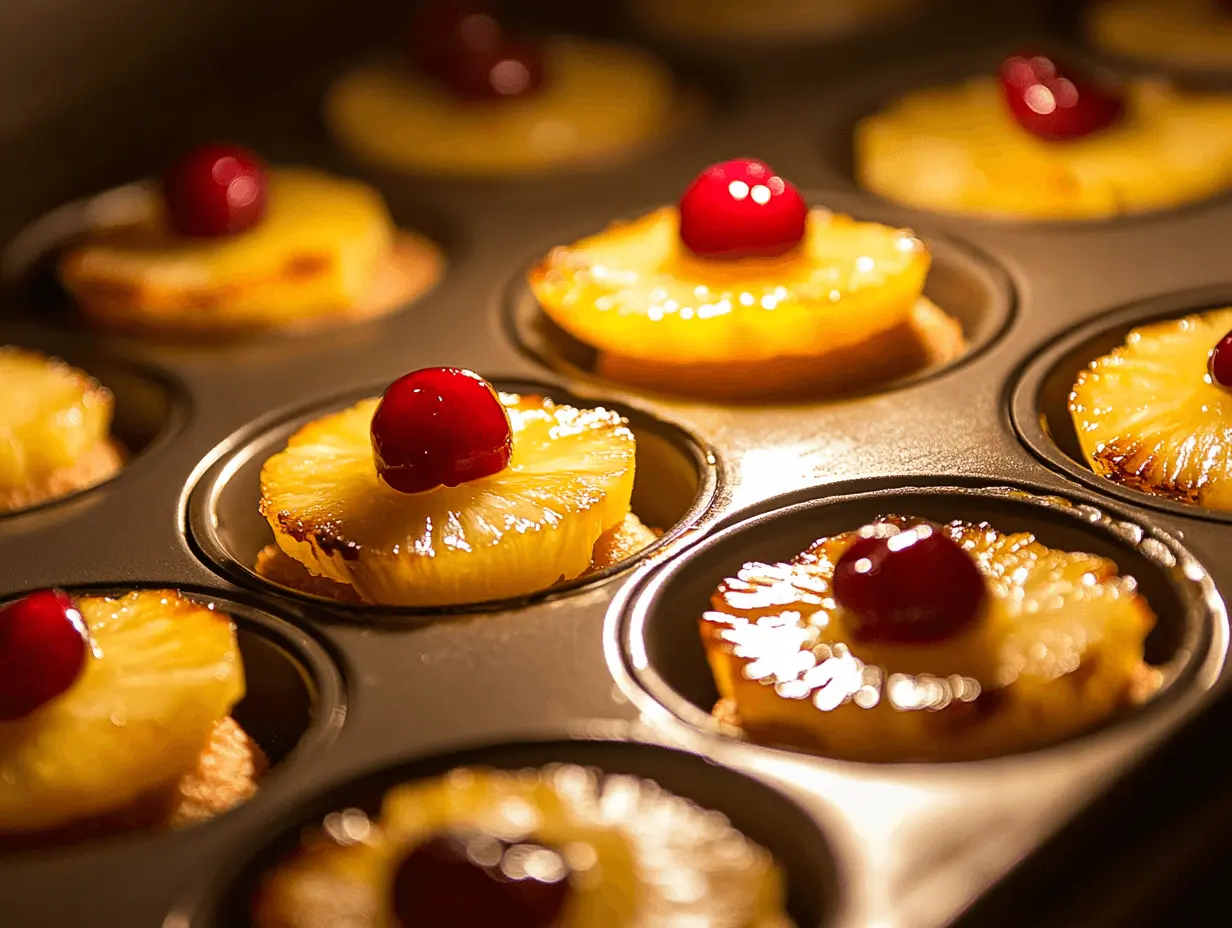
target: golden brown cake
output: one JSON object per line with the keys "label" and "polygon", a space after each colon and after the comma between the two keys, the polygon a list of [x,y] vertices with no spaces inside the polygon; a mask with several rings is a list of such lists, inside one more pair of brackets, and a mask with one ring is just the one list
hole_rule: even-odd
{"label": "golden brown cake", "polygon": [[1160,684],[1161,672],[1143,663],[1144,640],[1155,618],[1132,578],[1118,575],[1115,563],[1093,555],[1052,550],[1027,533],[1003,534],[990,525],[955,521],[945,526],[889,515],[861,529],[820,539],[788,563],[748,563],[719,586],[699,627],[720,697],[715,716],[754,740],[852,760],[893,762],[984,758],[1044,745],[1104,722],[1120,710],[1149,698]]}
{"label": "golden brown cake", "polygon": [[109,435],[114,402],[111,393],[94,379],[59,360],[11,346],[0,348],[0,387],[6,400],[0,408],[0,513],[16,511],[91,487],[114,475],[123,464],[123,451]]}
{"label": "golden brown cake", "polygon": [[666,207],[551,251],[529,274],[529,286],[546,315],[570,336],[597,350],[596,372],[621,383],[708,400],[768,400],[841,395],[885,384],[953,360],[967,347],[960,325],[922,294],[931,259],[926,246],[910,232],[806,207],[798,192],[762,162],[744,159],[712,166],[700,175],[676,208]]}
{"label": "golden brown cake", "polygon": [[0,611],[0,848],[6,850],[61,844],[136,829],[195,824],[220,814],[251,797],[267,765],[260,749],[229,714],[244,694],[243,668],[233,625],[226,615],[167,590],[147,590],[116,597],[68,595],[59,591],[41,591],[11,602]]}
{"label": "golden brown cake", "polygon": [[457,769],[438,779],[401,785],[387,792],[379,818],[371,819],[355,808],[328,815],[322,827],[305,833],[299,850],[264,877],[253,904],[257,928],[309,928],[326,924],[368,928],[391,925],[517,925],[521,928],[620,928],[627,926],[694,925],[712,928],[791,928],[795,924],[785,910],[785,878],[774,857],[733,828],[721,814],[702,809],[647,780],[599,773],[573,765],[505,772],[475,768]]}
{"label": "golden brown cake", "polygon": [[[161,189],[152,184],[134,185],[116,207],[60,258],[60,279],[87,318],[106,327],[177,336],[226,336],[263,329],[298,330],[358,321],[392,312],[430,289],[443,273],[443,253],[423,236],[396,228],[378,191],[362,183],[299,167],[265,167],[249,153],[227,147],[208,146],[191,152],[169,170]],[[232,165],[236,175],[227,187],[199,177],[213,178],[219,165]],[[259,199],[235,206],[237,189]]]}
{"label": "golden brown cake", "polygon": [[1232,328],[1232,307],[1136,327],[1112,352],[1095,359],[1079,373],[1068,403],[1082,454],[1095,473],[1124,486],[1164,498],[1222,510],[1232,509],[1232,369],[1228,335]]}

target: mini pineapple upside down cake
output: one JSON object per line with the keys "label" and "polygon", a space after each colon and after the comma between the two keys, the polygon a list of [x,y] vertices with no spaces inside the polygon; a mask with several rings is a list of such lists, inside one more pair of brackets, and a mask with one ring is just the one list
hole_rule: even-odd
{"label": "mini pineapple upside down cake", "polygon": [[1092,362],[1078,374],[1068,406],[1083,455],[1094,472],[1118,484],[1156,496],[1221,510],[1232,510],[1232,307],[1133,328],[1122,345]]}
{"label": "mini pineapple upside down cake", "polygon": [[136,829],[191,825],[211,818],[250,798],[267,766],[263,753],[230,714],[245,692],[244,670],[233,624],[227,615],[168,590],[143,590],[116,596],[71,595],[59,590],[43,590],[14,601],[0,609],[0,852],[61,844]]}
{"label": "mini pineapple upside down cake", "polygon": [[386,792],[379,817],[370,820],[356,808],[330,815],[322,827],[305,831],[299,850],[264,876],[253,903],[255,928],[612,928],[672,926],[703,928],[795,928],[786,910],[786,878],[777,860],[715,812],[698,806],[651,781],[564,764],[514,771],[460,767],[437,779],[402,784]]}
{"label": "mini pineapple upside down cake", "polygon": [[109,434],[115,400],[110,392],[91,377],[59,360],[16,347],[0,347],[0,394],[5,398],[0,405],[0,513],[12,512],[59,498],[95,485],[115,474],[123,464],[124,451]]}
{"label": "mini pineapple upside down cake", "polygon": [[1096,0],[1085,5],[1084,31],[1089,42],[1101,51],[1149,63],[1208,71],[1232,71],[1232,0]]}
{"label": "mini pineapple upside down cake", "polygon": [[451,368],[417,370],[394,382],[383,395],[304,425],[262,468],[260,509],[277,541],[261,552],[255,570],[266,579],[308,593],[345,602],[414,607],[451,606],[524,596],[620,562],[650,544],[657,536],[629,510],[635,470],[635,436],[621,415],[603,408],[579,409],[543,397],[500,393],[472,372]]}
{"label": "mini pineapple upside down cake", "polygon": [[144,181],[98,197],[90,210],[94,226],[59,258],[59,278],[84,316],[100,326],[168,336],[227,336],[264,329],[297,330],[358,321],[390,313],[431,289],[443,272],[443,253],[426,237],[396,228],[379,193],[367,185],[304,167],[266,167],[253,152],[233,145],[210,144],[189,151],[168,167],[159,184]]}
{"label": "mini pineapple upside down cake", "polygon": [[1144,642],[1155,618],[1132,578],[1119,576],[1115,563],[1097,556],[1049,549],[1028,533],[1003,534],[990,525],[955,522],[943,526],[912,518],[887,516],[859,529],[819,540],[789,563],[748,563],[719,586],[700,622],[701,636],[721,699],[714,709],[718,720],[755,741],[853,760],[890,762],[972,760],[1040,746],[1099,724],[1123,708],[1147,700],[1159,687],[1163,674],[1144,663]]}
{"label": "mini pineapple upside down cake", "polygon": [[741,159],[713,165],[697,177],[676,207],[665,207],[552,251],[529,274],[529,287],[548,318],[568,335],[597,350],[596,372],[612,380],[651,390],[704,399],[761,401],[846,394],[888,383],[954,359],[966,349],[961,325],[922,294],[931,259],[926,246],[910,232],[807,207],[800,193],[762,161]]}
{"label": "mini pineapple upside down cake", "polygon": [[1006,219],[1035,220],[1092,220],[1165,209],[1206,199],[1227,189],[1232,178],[1232,94],[1187,91],[1158,80],[1135,78],[1118,87],[1046,56],[1026,53],[1005,59],[998,76],[979,76],[957,85],[913,90],[883,110],[862,120],[855,131],[855,167],[859,184],[870,191],[917,208]]}
{"label": "mini pineapple upside down cake", "polygon": [[324,121],[339,143],[362,161],[394,171],[460,177],[496,177],[550,174],[565,169],[592,167],[623,160],[649,147],[692,116],[689,99],[678,91],[669,68],[648,52],[617,44],[561,35],[538,39],[515,34],[485,0],[426,0],[412,20],[405,53],[361,64],[338,78],[325,97]]}

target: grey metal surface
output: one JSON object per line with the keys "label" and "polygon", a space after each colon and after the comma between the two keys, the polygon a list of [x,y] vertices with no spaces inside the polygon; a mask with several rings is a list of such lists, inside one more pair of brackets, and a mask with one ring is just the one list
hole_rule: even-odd
{"label": "grey metal surface", "polygon": [[[726,101],[704,126],[689,128],[650,158],[602,173],[502,185],[398,179],[351,166],[323,138],[313,116],[323,74],[292,80],[209,122],[280,159],[314,163],[374,179],[402,224],[428,229],[448,246],[446,279],[424,300],[389,318],[343,331],[214,347],[162,345],[81,330],[50,299],[27,288],[8,293],[2,341],[59,352],[115,386],[128,439],[143,450],[117,480],[61,503],[0,520],[0,594],[49,585],[165,584],[258,610],[299,630],[317,686],[315,739],[285,761],[254,801],[208,825],[175,835],[146,835],[0,861],[0,925],[184,926],[209,924],[232,872],[326,789],[382,765],[488,743],[561,738],[678,741],[778,786],[821,824],[840,886],[833,924],[912,928],[946,924],[1036,849],[1072,871],[1112,852],[1077,839],[1096,832],[1125,847],[1218,779],[1201,764],[1204,726],[1221,717],[1223,619],[1212,605],[1200,671],[1181,676],[1157,706],[1064,745],[987,764],[871,768],[806,759],[699,735],[622,674],[614,635],[605,636],[604,618],[630,571],[549,597],[446,619],[357,615],[273,590],[228,563],[228,550],[252,551],[259,538],[207,537],[212,499],[242,513],[244,484],[218,485],[223,463],[266,440],[298,410],[325,409],[421,365],[462,364],[495,379],[543,383],[565,395],[622,404],[642,414],[647,434],[669,434],[663,474],[694,473],[640,484],[639,507],[685,520],[653,557],[664,562],[687,551],[707,532],[779,504],[908,487],[1017,485],[1103,508],[1191,552],[1224,591],[1232,588],[1224,521],[1117,492],[1076,476],[1027,426],[1031,401],[1017,386],[1035,357],[1061,335],[1123,305],[1198,290],[1204,307],[1229,284],[1225,249],[1232,208],[1227,199],[1141,219],[1064,226],[995,223],[925,214],[887,204],[853,188],[846,151],[852,119],[905,87],[995,66],[1004,50],[1041,35],[1042,15],[1020,8],[980,21],[962,17],[988,5],[955,0],[929,28],[887,34],[860,53],[797,52],[777,72],[715,54],[689,65],[697,83]],[[764,158],[821,206],[911,227],[937,248],[934,296],[951,300],[979,349],[947,370],[880,393],[840,402],[725,408],[640,394],[596,380],[575,366],[552,370],[528,325],[523,272],[550,246],[677,196],[703,164],[742,154]],[[1028,865],[1003,883],[970,916],[989,924],[1039,924],[1056,889]],[[1141,787],[1101,816],[1081,811],[1132,769]],[[1110,887],[1119,899],[1159,895],[1127,862]],[[40,205],[48,209],[78,188],[63,184]],[[1081,904],[1098,914],[1112,909],[1084,894]],[[876,827],[861,811],[891,809]],[[273,673],[268,687],[288,686],[286,674]],[[133,154],[133,170],[156,167]],[[240,518],[237,533],[261,531]],[[1186,296],[1165,309],[1190,309]]]}

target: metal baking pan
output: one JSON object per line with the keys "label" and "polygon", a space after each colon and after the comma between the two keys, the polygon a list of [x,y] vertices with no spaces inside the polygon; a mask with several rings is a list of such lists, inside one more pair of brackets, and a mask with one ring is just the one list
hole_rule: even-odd
{"label": "metal baking pan", "polygon": [[[0,925],[189,928],[242,925],[251,880],[303,826],[340,805],[370,805],[383,785],[469,761],[511,766],[566,759],[649,776],[721,812],[779,856],[789,875],[792,912],[802,926],[924,928],[949,924],[1133,924],[1166,902],[1170,881],[1123,878],[1153,871],[1152,848],[1167,839],[1177,861],[1202,858],[1208,844],[1167,837],[1195,812],[1228,821],[1225,781],[1201,762],[1203,745],[1226,719],[1228,626],[1221,593],[1232,591],[1225,516],[1153,500],[1092,478],[1075,458],[1058,398],[1084,363],[1138,320],[1232,302],[1224,244],[1232,208],[1227,199],[1139,219],[1068,225],[999,223],[922,214],[861,193],[850,180],[848,141],[852,120],[907,86],[995,66],[1003,50],[1050,37],[1048,11],[951,0],[933,15],[819,65],[823,52],[794,50],[777,76],[756,59],[670,50],[694,85],[723,103],[647,159],[605,171],[503,185],[392,178],[346,164],[309,118],[320,86],[287,80],[285,106],[235,114],[229,130],[270,154],[369,177],[383,189],[399,222],[432,233],[448,250],[449,269],[436,289],[402,313],[340,331],[203,346],[163,344],[91,332],[76,324],[48,275],[48,255],[79,231],[80,212],[62,211],[10,247],[3,341],[55,352],[99,377],[117,396],[117,431],[134,455],[119,477],[73,497],[0,519],[0,590],[6,598],[37,587],[175,586],[231,612],[241,630],[251,693],[236,713],[278,763],[254,800],[204,826],[173,834],[142,834],[0,860]],[[979,763],[869,766],[810,757],[721,737],[707,719],[714,693],[694,626],[708,590],[744,558],[792,556],[814,538],[892,509],[937,518],[985,518],[1004,529],[1031,528],[1046,542],[1104,553],[1137,577],[1161,620],[1148,648],[1168,669],[1167,687],[1147,706],[1048,748]],[[439,612],[348,608],[270,587],[249,570],[268,532],[256,512],[256,470],[298,423],[378,390],[408,369],[441,364],[469,366],[503,386],[620,408],[640,439],[634,510],[666,534],[632,564],[522,600]],[[962,322],[972,348],[957,362],[862,396],[831,402],[714,406],[624,389],[593,375],[593,355],[546,322],[529,297],[523,274],[550,247],[676,197],[704,164],[745,153],[765,158],[821,206],[915,229],[935,255],[927,293]],[[609,15],[596,28],[631,33]]]}

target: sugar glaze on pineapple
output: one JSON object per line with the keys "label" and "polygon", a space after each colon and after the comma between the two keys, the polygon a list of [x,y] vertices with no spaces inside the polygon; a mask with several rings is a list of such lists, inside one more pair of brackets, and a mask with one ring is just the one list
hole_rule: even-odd
{"label": "sugar glaze on pineapple", "polygon": [[[269,579],[336,599],[395,606],[446,606],[528,595],[584,573],[601,557],[625,557],[655,538],[630,512],[637,441],[621,415],[605,408],[579,409],[541,397],[501,393],[496,401],[507,417],[512,451],[505,468],[483,476],[416,492],[400,492],[384,478],[373,450],[374,417],[383,402],[374,397],[305,425],[262,467],[260,509],[272,529],[282,558],[265,551],[257,570]],[[427,433],[426,423],[408,422],[411,439]],[[446,453],[426,446],[424,454]]]}
{"label": "sugar glaze on pineapple", "polygon": [[1232,328],[1232,307],[1133,328],[1122,345],[1092,362],[1078,376],[1069,400],[1069,409],[1084,457],[1094,472],[1118,484],[1150,494],[1221,510],[1232,510],[1232,393],[1215,379],[1211,363],[1212,353]]}

